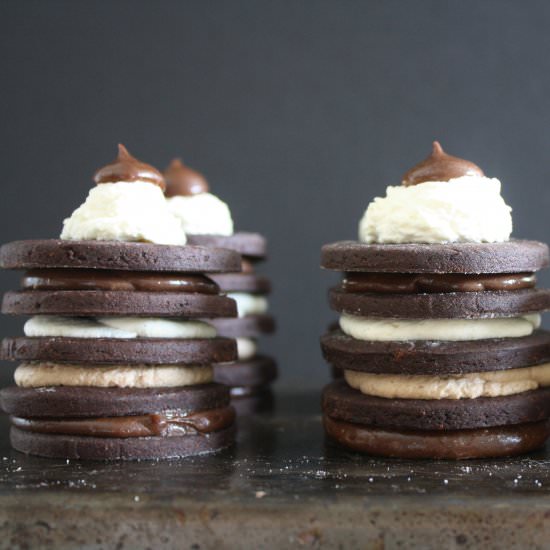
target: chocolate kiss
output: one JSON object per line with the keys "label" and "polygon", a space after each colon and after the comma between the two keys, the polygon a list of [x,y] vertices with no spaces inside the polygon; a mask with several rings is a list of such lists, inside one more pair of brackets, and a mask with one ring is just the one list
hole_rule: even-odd
{"label": "chocolate kiss", "polygon": [[143,181],[152,183],[158,186],[164,191],[166,187],[164,179],[161,173],[151,165],[144,163],[133,157],[123,145],[119,143],[118,148],[118,156],[114,161],[98,169],[94,175],[94,182],[98,184],[124,182]]}
{"label": "chocolate kiss", "polygon": [[402,179],[402,185],[407,186],[411,186],[431,181],[448,181],[452,179],[464,176],[484,176],[483,170],[472,162],[449,155],[443,150],[439,142],[434,141],[431,155],[405,173]]}
{"label": "chocolate kiss", "polygon": [[187,166],[179,159],[174,159],[164,173],[167,185],[166,192],[166,197],[183,196],[189,196],[209,192],[209,185],[203,175]]}

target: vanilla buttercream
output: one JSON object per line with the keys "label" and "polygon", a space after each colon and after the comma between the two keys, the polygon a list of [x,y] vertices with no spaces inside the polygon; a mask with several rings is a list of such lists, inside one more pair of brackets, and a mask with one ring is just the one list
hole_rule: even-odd
{"label": "vanilla buttercream", "polygon": [[24,331],[26,336],[35,337],[62,337],[85,338],[212,338],[216,336],[216,331],[214,327],[205,322],[193,320],[175,320],[159,318],[121,317],[80,318],[56,316],[41,315],[30,318],[25,324]]}
{"label": "vanilla buttercream", "polygon": [[378,319],[342,314],[340,318],[340,327],[344,333],[358,340],[373,341],[443,340],[454,341],[478,340],[482,339],[527,336],[540,326],[541,319],[540,315],[536,314],[510,318],[470,319],[413,319],[409,320],[393,319]]}

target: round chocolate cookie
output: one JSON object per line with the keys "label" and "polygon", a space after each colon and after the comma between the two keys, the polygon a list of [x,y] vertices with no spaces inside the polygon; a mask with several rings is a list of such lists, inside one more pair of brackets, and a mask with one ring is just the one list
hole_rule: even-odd
{"label": "round chocolate cookie", "polygon": [[512,240],[500,243],[460,243],[438,244],[368,244],[355,241],[343,241],[325,245],[322,249],[321,264],[323,268],[341,271],[353,271],[399,273],[458,273],[467,274],[490,273],[512,273],[535,272],[549,265],[549,253],[547,245],[540,242],[524,240]]}
{"label": "round chocolate cookie", "polygon": [[257,233],[243,232],[239,232],[229,236],[215,235],[187,235],[189,244],[194,245],[227,249],[235,251],[242,255],[256,259],[262,259],[266,257],[267,251],[267,243],[265,238],[261,235]]}
{"label": "round chocolate cookie", "polygon": [[110,241],[69,241],[53,239],[49,240],[36,240],[14,241],[0,247],[0,267],[7,269],[70,268],[103,269],[133,271],[164,271],[197,273],[237,272],[241,270],[241,260],[239,255],[233,250],[208,248],[197,246],[177,246],[146,243]]}
{"label": "round chocolate cookie", "polygon": [[404,399],[389,399],[365,395],[347,385],[346,381],[340,380],[331,383],[324,388],[322,396],[322,409],[325,414],[335,419],[357,424],[401,430],[421,430],[438,431],[483,428],[542,421],[550,417],[550,388],[544,388],[502,397],[481,397],[474,399],[466,399],[454,400],[450,399],[432,400]]}
{"label": "round chocolate cookie", "polygon": [[326,333],[321,339],[321,346],[324,357],[328,363],[339,368],[381,374],[423,374],[440,375],[459,374],[520,368],[550,362],[550,331],[537,331],[528,336],[517,338],[502,338],[466,341],[405,341],[401,342],[365,341],[355,339],[338,330]]}
{"label": "round chocolate cookie", "polygon": [[138,364],[157,365],[209,365],[214,363],[231,361],[237,359],[237,348],[234,340],[226,338],[183,339],[157,338],[116,339],[110,338],[29,337],[17,337],[3,339],[0,356],[2,360],[19,361],[34,361],[58,363],[126,365]]}
{"label": "round chocolate cookie", "polygon": [[10,291],[5,294],[2,303],[2,312],[6,314],[21,315],[36,315],[41,314],[89,317],[98,316],[144,316],[197,318],[226,317],[235,317],[237,313],[236,303],[227,297],[219,295],[176,293],[172,292],[104,291],[83,290],[68,291]]}
{"label": "round chocolate cookie", "polygon": [[277,367],[275,362],[272,358],[265,356],[257,356],[252,359],[226,364],[218,364],[214,365],[214,380],[219,383],[234,387],[243,387],[262,386],[272,383],[277,377]]}
{"label": "round chocolate cookie", "polygon": [[188,413],[225,407],[229,404],[229,391],[224,385],[214,383],[200,385],[169,388],[108,388],[59,386],[35,388],[27,388],[10,386],[0,390],[0,408],[7,414],[25,418],[66,418],[109,417],[148,414],[169,411]]}
{"label": "round chocolate cookie", "polygon": [[205,434],[199,433],[173,437],[165,437],[161,436],[118,438],[64,435],[36,433],[21,430],[12,426],[10,432],[10,440],[13,447],[23,453],[52,458],[59,458],[93,460],[127,460],[181,458],[215,452],[228,447],[234,443],[236,429],[235,424],[222,430]]}
{"label": "round chocolate cookie", "polygon": [[268,278],[263,276],[252,273],[223,273],[209,276],[220,288],[224,292],[244,292],[258,294],[268,294],[271,290],[271,284]]}
{"label": "round chocolate cookie", "polygon": [[243,317],[227,319],[220,318],[208,320],[208,323],[212,325],[216,328],[219,335],[228,338],[255,338],[265,334],[273,333],[277,327],[274,319],[271,315],[265,314],[258,314],[256,315],[250,315]]}
{"label": "round chocolate cookie", "polygon": [[512,291],[490,291],[457,293],[405,294],[349,293],[337,288],[332,288],[329,292],[329,303],[331,308],[339,312],[344,312],[352,315],[376,318],[409,319],[466,319],[521,316],[525,314],[542,312],[550,309],[550,289],[535,289]]}
{"label": "round chocolate cookie", "polygon": [[411,459],[452,459],[489,458],[512,456],[529,453],[543,446],[550,435],[550,421],[546,420],[538,422],[509,426],[441,432],[403,431],[377,428],[340,421],[324,415],[323,422],[326,433],[332,440],[349,449],[376,456]]}

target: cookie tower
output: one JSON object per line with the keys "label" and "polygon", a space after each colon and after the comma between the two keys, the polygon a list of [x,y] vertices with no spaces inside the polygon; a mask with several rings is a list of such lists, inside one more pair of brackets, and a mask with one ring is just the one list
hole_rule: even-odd
{"label": "cookie tower", "polygon": [[137,160],[120,145],[118,159],[95,172],[95,184],[84,203],[66,220],[60,240],[38,240],[11,242],[0,249],[0,263],[3,268],[25,270],[20,291],[5,293],[2,313],[31,316],[24,326],[25,337],[6,338],[2,344],[2,359],[20,362],[15,372],[15,386],[0,390],[0,406],[10,415],[12,447],[20,451],[41,456],[74,459],[151,459],[187,456],[215,451],[233,444],[235,431],[234,414],[227,388],[213,382],[213,363],[236,359],[235,340],[218,337],[214,328],[200,319],[236,316],[236,306],[205,274],[238,271],[241,257],[232,251],[186,245],[186,237],[178,220],[170,214],[163,193],[165,182],[158,170]]}
{"label": "cookie tower", "polygon": [[258,353],[257,339],[262,335],[272,333],[276,327],[273,317],[267,313],[268,307],[267,296],[271,289],[270,280],[255,272],[255,265],[266,258],[266,239],[257,233],[240,232],[234,233],[233,223],[228,206],[217,197],[209,192],[209,185],[203,176],[182,163],[179,159],[174,159],[164,174],[167,184],[166,194],[171,211],[181,222],[191,244],[232,250],[242,255],[242,272],[211,275],[211,279],[219,285],[220,289],[237,303],[238,319],[220,318],[210,321],[221,336],[237,339],[238,358],[236,362],[214,365],[214,380],[230,387],[232,401],[238,412],[251,412],[264,409],[270,405],[273,397],[269,388],[277,376],[277,366],[272,358]]}
{"label": "cookie tower", "polygon": [[386,197],[372,201],[359,225],[360,241],[339,242],[322,247],[322,267],[344,272],[343,282],[329,293],[330,306],[340,314],[340,329],[323,335],[321,342],[324,358],[332,365],[344,371],[344,379],[332,382],[324,390],[322,400],[324,428],[330,439],[348,448],[374,455],[409,458],[472,458],[508,456],[529,452],[542,446],[550,434],[550,333],[540,330],[540,313],[550,308],[550,291],[537,289],[535,273],[548,265],[548,246],[539,242],[510,239],[512,227],[510,209],[501,198],[499,180],[485,177],[481,169],[472,163],[446,154],[436,141],[431,156],[407,172],[400,186],[388,187]]}

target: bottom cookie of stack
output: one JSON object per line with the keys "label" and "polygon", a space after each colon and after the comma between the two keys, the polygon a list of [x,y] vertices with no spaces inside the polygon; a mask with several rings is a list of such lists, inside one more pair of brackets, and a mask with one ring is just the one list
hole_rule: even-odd
{"label": "bottom cookie of stack", "polygon": [[496,397],[479,397],[475,399],[391,399],[367,395],[351,387],[343,379],[327,385],[322,396],[323,421],[326,433],[331,439],[348,448],[376,456],[407,458],[458,459],[498,457],[523,454],[541,448],[550,434],[550,388],[542,388],[515,394]]}
{"label": "bottom cookie of stack", "polygon": [[9,387],[0,391],[0,400],[3,410],[10,415],[11,428],[10,437],[13,448],[22,452],[52,458],[104,460],[121,460],[174,458],[214,452],[233,444],[235,432],[235,411],[230,405],[226,388],[214,382],[187,387],[157,388],[80,387],[76,386],[28,387]]}

